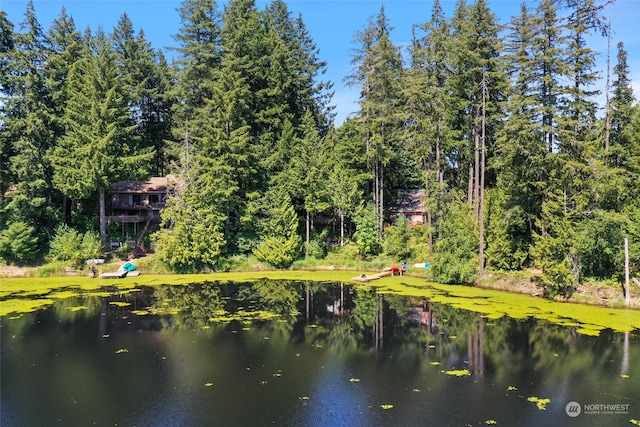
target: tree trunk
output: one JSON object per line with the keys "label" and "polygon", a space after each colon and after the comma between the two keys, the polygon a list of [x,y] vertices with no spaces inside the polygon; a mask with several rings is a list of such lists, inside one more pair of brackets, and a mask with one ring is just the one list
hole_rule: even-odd
{"label": "tree trunk", "polygon": [[305,257],[308,257],[309,253],[310,237],[310,216],[308,210],[306,213],[306,242],[305,253]]}
{"label": "tree trunk", "polygon": [[379,240],[382,241],[383,236],[384,214],[384,165],[380,162],[380,167],[381,171],[380,174],[379,197],[379,225],[378,223],[379,231]]}
{"label": "tree trunk", "polygon": [[99,193],[99,220],[100,234],[104,250],[108,251],[109,247],[108,247],[106,227],[106,210],[105,195],[105,191],[101,190]]}
{"label": "tree trunk", "polygon": [[472,161],[469,162],[468,177],[468,206],[471,207],[473,203],[473,170],[474,170]]}
{"label": "tree trunk", "polygon": [[472,129],[475,149],[474,170],[474,198],[473,202],[474,208],[474,220],[477,225],[479,217],[479,207],[480,199],[479,201],[480,181],[480,136],[474,119],[473,131]]}
{"label": "tree trunk", "polygon": [[483,74],[482,87],[483,93],[482,116],[481,139],[480,166],[479,200],[478,202],[479,212],[479,274],[481,278],[484,273],[484,266],[485,262],[484,257],[484,240],[485,218],[484,203],[485,205],[485,174],[486,152],[486,93],[487,89],[486,84],[486,75]]}
{"label": "tree trunk", "polygon": [[342,247],[344,244],[344,212],[341,211],[340,214],[340,246]]}

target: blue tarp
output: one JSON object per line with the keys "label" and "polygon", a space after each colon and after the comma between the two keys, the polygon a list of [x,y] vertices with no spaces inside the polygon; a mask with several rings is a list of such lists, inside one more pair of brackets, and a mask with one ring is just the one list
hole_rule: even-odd
{"label": "blue tarp", "polygon": [[135,270],[136,269],[136,265],[128,261],[120,268],[128,272],[131,272]]}

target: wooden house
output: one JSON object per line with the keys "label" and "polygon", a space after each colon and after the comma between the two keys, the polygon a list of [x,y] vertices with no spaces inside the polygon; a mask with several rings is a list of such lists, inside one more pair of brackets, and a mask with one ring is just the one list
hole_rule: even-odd
{"label": "wooden house", "polygon": [[425,192],[421,189],[401,189],[397,191],[397,197],[390,209],[394,223],[395,223],[399,215],[403,215],[407,220],[411,227],[424,224],[426,221],[427,208],[424,202]]}
{"label": "wooden house", "polygon": [[107,217],[109,222],[121,223],[123,236],[136,236],[136,243],[149,227],[160,225],[160,211],[165,207],[168,197],[182,186],[181,180],[172,174],[164,177],[153,177],[146,181],[122,181],[114,183],[110,188],[110,213]]}

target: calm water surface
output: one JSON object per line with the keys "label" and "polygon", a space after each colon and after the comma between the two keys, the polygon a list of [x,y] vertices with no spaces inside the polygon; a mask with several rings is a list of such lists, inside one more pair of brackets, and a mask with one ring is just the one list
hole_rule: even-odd
{"label": "calm water surface", "polygon": [[[627,426],[640,419],[640,334],[605,331],[597,337],[580,335],[574,329],[536,320],[486,319],[475,313],[404,296],[386,295],[341,284],[265,281],[253,284],[226,284],[208,283],[179,286],[146,287],[123,293],[113,290],[110,296],[71,295],[36,313],[1,317],[0,423],[3,427],[48,426],[462,426],[498,425],[509,426]],[[567,404],[577,402],[582,413],[575,417],[567,415]]]}

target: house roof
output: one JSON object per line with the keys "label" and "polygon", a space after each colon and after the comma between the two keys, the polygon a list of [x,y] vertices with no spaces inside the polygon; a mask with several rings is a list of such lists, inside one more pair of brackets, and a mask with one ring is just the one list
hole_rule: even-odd
{"label": "house roof", "polygon": [[400,189],[398,192],[398,197],[391,209],[393,212],[416,213],[422,213],[426,210],[422,201],[424,197],[424,190],[420,189]]}
{"label": "house roof", "polygon": [[181,184],[181,180],[174,175],[171,174],[164,177],[152,177],[146,181],[120,181],[113,184],[110,189],[111,193],[167,193],[169,186],[176,186]]}

